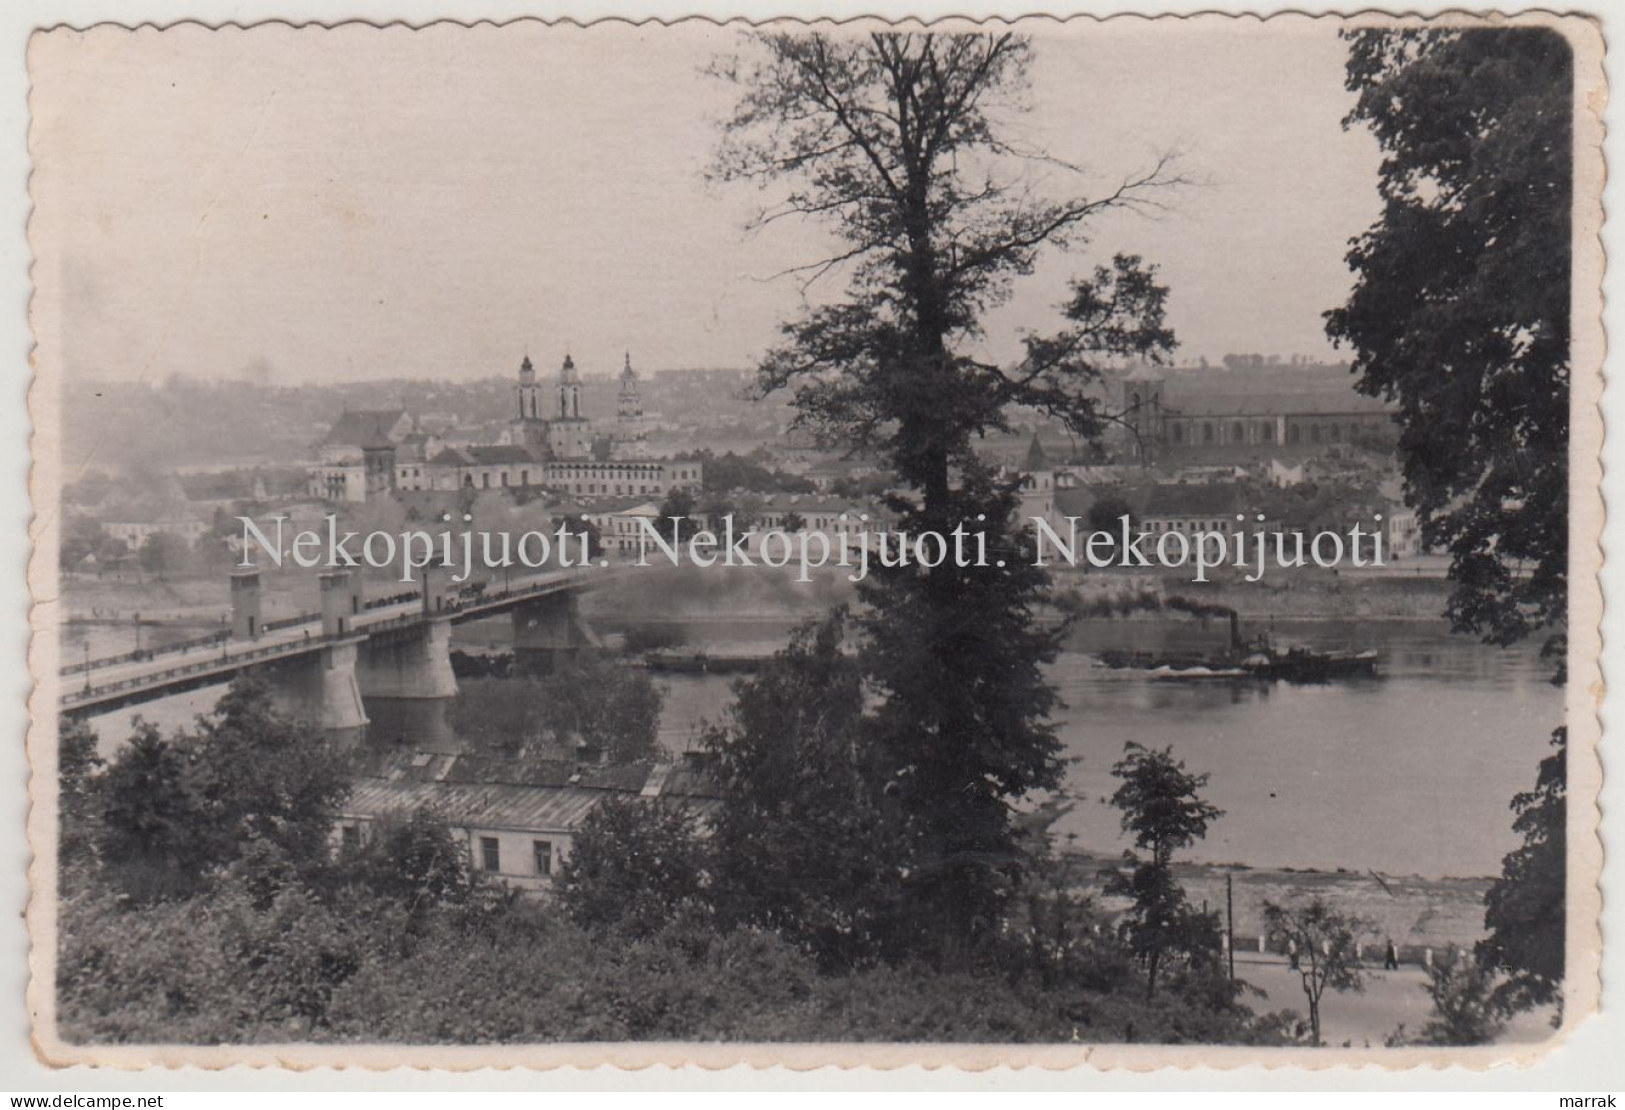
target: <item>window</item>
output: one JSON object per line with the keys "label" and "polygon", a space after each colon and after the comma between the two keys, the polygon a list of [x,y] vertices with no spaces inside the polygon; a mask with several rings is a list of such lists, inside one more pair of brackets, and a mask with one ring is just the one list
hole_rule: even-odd
{"label": "window", "polygon": [[1274,425],[1266,423],[1261,426],[1261,438],[1263,443],[1269,444],[1274,442]]}
{"label": "window", "polygon": [[482,870],[489,872],[497,872],[501,871],[500,860],[500,849],[498,840],[494,837],[481,837],[480,841]]}
{"label": "window", "polygon": [[1213,423],[1203,423],[1203,442],[1210,444],[1214,442],[1215,436],[1215,431]]}
{"label": "window", "polygon": [[533,843],[533,850],[536,872],[537,876],[550,876],[552,872],[552,846],[550,841],[536,839]]}
{"label": "window", "polygon": [[1231,435],[1231,443],[1244,443],[1246,438],[1244,424],[1237,422],[1232,424]]}
{"label": "window", "polygon": [[1185,429],[1183,425],[1176,423],[1173,427],[1173,438],[1176,443],[1182,444],[1185,439]]}
{"label": "window", "polygon": [[358,826],[352,825],[346,825],[341,827],[341,841],[343,850],[347,853],[356,852],[360,847],[360,830]]}

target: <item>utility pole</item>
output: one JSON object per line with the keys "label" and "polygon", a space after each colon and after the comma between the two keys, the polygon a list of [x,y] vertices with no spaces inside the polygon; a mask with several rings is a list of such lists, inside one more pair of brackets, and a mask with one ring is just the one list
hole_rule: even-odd
{"label": "utility pole", "polygon": [[1235,978],[1234,932],[1233,901],[1233,874],[1226,872],[1226,922],[1228,967],[1229,977],[1233,983]]}

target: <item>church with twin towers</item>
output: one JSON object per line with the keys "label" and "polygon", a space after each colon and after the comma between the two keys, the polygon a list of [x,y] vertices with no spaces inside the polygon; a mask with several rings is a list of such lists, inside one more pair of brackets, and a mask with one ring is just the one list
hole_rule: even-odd
{"label": "church with twin towers", "polygon": [[[548,388],[539,378],[528,353],[520,363],[513,441],[550,460],[585,460],[593,457],[594,440],[602,434],[583,411],[581,376],[572,356],[566,353],[552,389],[553,399],[547,399]],[[619,379],[615,422],[608,435],[611,453],[619,457],[634,457],[646,453],[647,429],[644,418],[639,380],[627,351]]]}
{"label": "church with twin towers", "polygon": [[674,488],[699,489],[703,466],[698,459],[652,457],[639,380],[628,352],[619,377],[613,421],[595,422],[584,407],[581,374],[571,354],[566,354],[554,380],[542,380],[527,353],[520,362],[511,415],[500,430],[470,436],[457,429],[432,431],[422,426],[417,416],[400,409],[344,412],[317,447],[318,460],[311,469],[310,492],[329,501],[368,501],[410,491],[468,491],[541,489],[578,498],[660,498]]}

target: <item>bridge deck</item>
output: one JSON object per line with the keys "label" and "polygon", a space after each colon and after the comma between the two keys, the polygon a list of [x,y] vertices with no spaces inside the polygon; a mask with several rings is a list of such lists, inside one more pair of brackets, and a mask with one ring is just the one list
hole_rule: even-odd
{"label": "bridge deck", "polygon": [[324,636],[320,614],[268,623],[265,632],[255,640],[194,641],[171,649],[146,653],[139,659],[121,656],[63,667],[59,705],[61,711],[81,714],[123,707],[229,679],[245,669],[318,651],[333,643],[364,640],[374,634],[414,627],[430,619],[448,619],[457,622],[495,615],[541,596],[585,588],[586,574],[578,569],[546,572],[512,580],[500,590],[449,596],[444,609],[431,617],[424,613],[421,592],[355,615],[346,636]]}

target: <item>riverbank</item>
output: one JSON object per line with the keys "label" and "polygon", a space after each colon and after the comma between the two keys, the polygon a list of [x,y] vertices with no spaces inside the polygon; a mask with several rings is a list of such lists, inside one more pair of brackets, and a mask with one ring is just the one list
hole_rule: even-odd
{"label": "riverbank", "polygon": [[[1264,904],[1320,898],[1363,921],[1367,927],[1361,938],[1369,958],[1381,959],[1383,945],[1390,939],[1399,947],[1402,963],[1421,963],[1428,949],[1441,956],[1452,947],[1469,947],[1484,937],[1484,898],[1493,880],[1486,878],[1429,878],[1346,871],[1253,868],[1243,865],[1176,863],[1173,871],[1193,905],[1225,913],[1227,876],[1233,885],[1234,929],[1238,953],[1259,951],[1258,938],[1266,933]],[[1063,851],[1070,867],[1080,877],[1122,866],[1121,859],[1084,851]]]}

